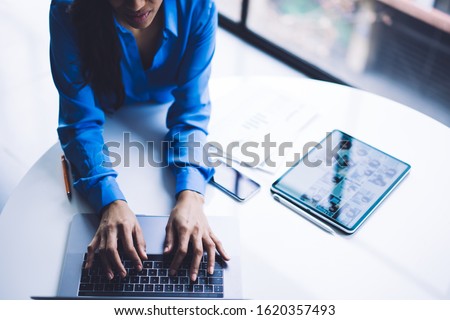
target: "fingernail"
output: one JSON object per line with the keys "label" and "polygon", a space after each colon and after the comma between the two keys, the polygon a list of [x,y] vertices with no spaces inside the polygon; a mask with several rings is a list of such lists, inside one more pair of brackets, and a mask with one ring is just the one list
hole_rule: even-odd
{"label": "fingernail", "polygon": [[169,247],[167,245],[164,249],[164,253],[168,252],[169,251]]}
{"label": "fingernail", "polygon": [[142,271],[142,265],[138,265],[137,268],[138,271]]}
{"label": "fingernail", "polygon": [[122,278],[125,278],[126,276],[126,272],[122,272],[121,275]]}
{"label": "fingernail", "polygon": [[209,274],[213,274],[214,272],[214,268],[212,267],[210,267],[208,272]]}
{"label": "fingernail", "polygon": [[197,274],[193,274],[191,277],[191,279],[194,283],[197,279]]}
{"label": "fingernail", "polygon": [[114,278],[114,275],[111,273],[108,273],[108,277],[110,281],[111,280]]}

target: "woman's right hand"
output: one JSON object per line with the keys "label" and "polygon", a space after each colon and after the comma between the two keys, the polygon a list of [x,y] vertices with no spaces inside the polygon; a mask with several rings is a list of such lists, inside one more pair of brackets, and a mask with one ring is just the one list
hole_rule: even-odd
{"label": "woman's right hand", "polygon": [[118,250],[118,240],[122,243],[123,251],[127,258],[133,261],[136,269],[142,271],[142,260],[147,260],[146,250],[146,246],[143,234],[135,215],[130,209],[125,201],[119,200],[110,204],[104,209],[99,227],[93,239],[88,247],[87,256],[86,269],[92,268],[95,253],[98,248],[105,274],[110,280],[114,278],[114,272],[117,272],[121,277],[125,277],[127,273],[121,261]]}

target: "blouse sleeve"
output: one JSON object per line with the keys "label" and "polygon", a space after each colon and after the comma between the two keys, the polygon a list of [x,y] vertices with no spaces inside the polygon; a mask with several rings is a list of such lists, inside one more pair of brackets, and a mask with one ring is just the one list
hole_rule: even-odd
{"label": "blouse sleeve", "polygon": [[206,184],[215,171],[206,165],[205,157],[208,155],[204,153],[203,147],[206,143],[207,129],[210,117],[211,105],[208,89],[208,85],[211,69],[211,63],[215,48],[215,35],[217,27],[217,12],[213,1],[206,1],[207,5],[202,7],[200,18],[194,16],[191,21],[192,30],[189,38],[187,48],[180,67],[177,82],[177,87],[173,92],[175,100],[167,115],[167,126],[169,130],[167,138],[171,143],[168,154],[168,163],[176,177],[176,194],[184,190],[192,190],[204,194]]}
{"label": "blouse sleeve", "polygon": [[80,58],[74,35],[74,29],[70,21],[70,17],[67,11],[67,4],[52,4],[50,10],[50,57],[53,79],[59,94],[59,118],[58,133],[61,145],[67,158],[71,165],[75,189],[81,193],[93,207],[96,212],[100,212],[105,206],[116,200],[125,200],[124,196],[120,190],[116,181],[117,174],[112,168],[108,167],[109,159],[102,135],[102,130],[105,119],[104,111],[96,105],[93,92],[90,86],[84,84],[80,68]]}

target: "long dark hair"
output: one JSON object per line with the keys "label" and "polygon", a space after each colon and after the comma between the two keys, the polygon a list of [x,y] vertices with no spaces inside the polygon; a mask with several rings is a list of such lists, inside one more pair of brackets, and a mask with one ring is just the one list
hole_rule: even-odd
{"label": "long dark hair", "polygon": [[114,21],[113,10],[107,0],[74,0],[69,10],[72,19],[77,32],[81,63],[81,70],[84,77],[85,83],[91,86],[97,98],[101,101],[108,101],[117,110],[123,103],[125,96],[120,65],[120,61],[122,57],[122,52]]}

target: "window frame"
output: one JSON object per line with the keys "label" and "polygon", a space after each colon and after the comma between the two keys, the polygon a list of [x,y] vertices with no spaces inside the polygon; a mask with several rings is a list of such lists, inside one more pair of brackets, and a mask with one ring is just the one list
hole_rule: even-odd
{"label": "window frame", "polygon": [[249,12],[249,4],[250,0],[242,0],[240,20],[236,22],[229,18],[219,12],[219,26],[224,29],[233,34],[247,43],[257,48],[276,59],[281,61],[296,70],[302,73],[306,76],[313,79],[320,80],[353,87],[352,85],[318,67],[314,64],[305,60],[254,32],[247,27],[247,20]]}

